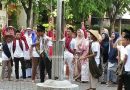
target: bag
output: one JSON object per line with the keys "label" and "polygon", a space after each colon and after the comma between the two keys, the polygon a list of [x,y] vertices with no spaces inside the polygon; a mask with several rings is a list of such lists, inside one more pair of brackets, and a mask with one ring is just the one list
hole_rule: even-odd
{"label": "bag", "polygon": [[[90,72],[94,78],[100,78],[98,77],[102,76],[103,70],[101,63],[101,59],[100,58],[100,63],[98,67],[94,57],[90,57],[89,60],[89,66]],[[92,54],[92,51],[90,47],[90,54]]]}
{"label": "bag", "polygon": [[103,68],[102,70],[102,65],[100,63],[98,67],[94,58],[92,59],[93,58],[89,59],[89,66],[90,72],[94,78],[100,78],[98,77],[102,76]]}
{"label": "bag", "polygon": [[116,71],[116,75],[120,76],[123,75],[124,69],[124,61],[123,63],[119,63]]}

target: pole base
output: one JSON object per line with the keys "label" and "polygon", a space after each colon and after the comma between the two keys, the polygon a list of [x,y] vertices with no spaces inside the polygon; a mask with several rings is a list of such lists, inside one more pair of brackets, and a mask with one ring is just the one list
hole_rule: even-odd
{"label": "pole base", "polygon": [[67,80],[60,81],[56,80],[47,80],[43,83],[39,83],[35,85],[37,85],[37,90],[79,90],[79,86],[75,84],[71,84],[71,82]]}

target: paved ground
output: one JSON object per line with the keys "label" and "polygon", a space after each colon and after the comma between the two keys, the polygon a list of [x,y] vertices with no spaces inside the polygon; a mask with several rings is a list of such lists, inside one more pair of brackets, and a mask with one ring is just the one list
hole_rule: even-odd
{"label": "paved ground", "polygon": [[[21,81],[17,82],[13,81],[2,81],[4,82],[0,82],[0,90],[37,90],[36,84],[35,84],[30,81]],[[116,87],[106,87],[106,85],[98,85],[98,86],[97,90],[116,90]],[[79,85],[80,89],[81,90],[86,90],[86,89],[88,86],[88,84],[86,84],[76,83]]]}
{"label": "paved ground", "polygon": [[[16,83],[15,78],[13,77],[13,80],[14,81],[7,81],[9,80],[1,81],[0,82],[0,90],[37,90],[36,83],[32,83],[31,81],[32,80],[28,78],[26,81],[23,81],[21,80],[17,82]],[[116,87],[108,87],[105,85],[98,84],[97,89],[98,90],[116,90]],[[90,84],[86,84],[75,82],[74,83],[79,85],[80,89],[81,90],[86,90],[86,89],[89,85]],[[0,67],[0,76],[1,74],[1,65]],[[35,81],[38,83],[39,81],[40,80]],[[14,76],[14,73],[13,71],[13,75]]]}
{"label": "paved ground", "polygon": [[[0,90],[37,90],[36,83],[32,83],[30,79],[27,79],[27,81],[21,81],[23,80],[16,82],[15,80],[14,82],[15,78],[13,81],[7,81],[7,80],[0,82]],[[108,87],[105,85],[98,84],[97,89],[98,90],[116,90],[116,87]],[[86,90],[86,89],[89,85],[90,84],[77,83],[79,82],[74,82],[74,83],[79,85],[80,89],[81,90]],[[39,80],[36,81],[39,82]]]}

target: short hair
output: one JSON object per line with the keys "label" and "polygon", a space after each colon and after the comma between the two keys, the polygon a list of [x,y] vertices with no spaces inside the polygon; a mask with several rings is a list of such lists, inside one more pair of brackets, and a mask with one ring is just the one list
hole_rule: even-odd
{"label": "short hair", "polygon": [[37,25],[37,32],[44,32],[45,34],[45,27],[41,25]]}
{"label": "short hair", "polygon": [[20,31],[18,30],[16,30],[15,33],[20,33]]}
{"label": "short hair", "polygon": [[128,33],[122,38],[124,38],[128,40],[130,40],[130,33]]}
{"label": "short hair", "polygon": [[72,27],[68,27],[68,29],[72,32],[74,32],[74,29]]}
{"label": "short hair", "polygon": [[122,29],[122,32],[129,33],[129,30],[128,29],[124,29],[123,31]]}

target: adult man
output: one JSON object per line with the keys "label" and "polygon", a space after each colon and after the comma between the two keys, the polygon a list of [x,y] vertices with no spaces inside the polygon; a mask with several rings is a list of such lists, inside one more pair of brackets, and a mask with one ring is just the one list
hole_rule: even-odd
{"label": "adult man", "polygon": [[47,36],[46,37],[45,31],[45,27],[41,26],[43,25],[38,25],[37,28],[37,34],[39,37],[39,42],[40,46],[39,44],[40,48],[40,53],[39,51],[40,55],[40,60],[39,64],[40,72],[40,76],[41,82],[44,82],[45,78],[45,69],[48,74],[49,79],[51,79],[51,62],[49,58],[48,57],[48,50],[49,46],[48,45],[48,41],[52,40]]}

